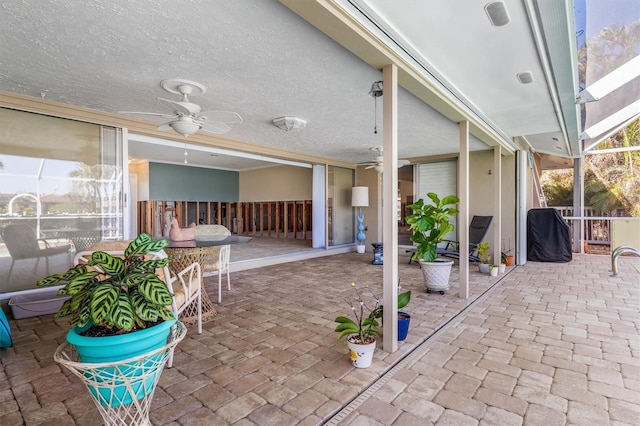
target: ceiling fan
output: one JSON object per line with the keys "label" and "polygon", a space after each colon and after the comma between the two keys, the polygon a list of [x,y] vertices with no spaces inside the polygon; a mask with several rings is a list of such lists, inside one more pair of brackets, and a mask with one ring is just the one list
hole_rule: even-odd
{"label": "ceiling fan", "polygon": [[[369,169],[374,168],[377,172],[381,173],[383,170],[383,147],[379,146],[380,147],[371,147],[370,150],[376,152],[377,156],[369,162],[359,163],[357,165],[366,165],[369,166],[364,169]],[[398,167],[402,167],[410,164],[410,160],[400,159],[398,161]]]}
{"label": "ceiling fan", "polygon": [[192,81],[181,79],[167,79],[160,83],[161,87],[169,93],[181,95],[182,99],[177,101],[161,98],[156,98],[161,104],[171,110],[172,114],[164,113],[120,111],[120,113],[127,114],[160,116],[171,120],[160,125],[157,130],[167,130],[171,129],[186,137],[201,130],[216,134],[222,134],[227,132],[232,128],[227,124],[241,123],[242,119],[239,114],[229,111],[201,111],[201,107],[189,101],[189,96],[196,96],[203,95],[207,90],[202,84]]}

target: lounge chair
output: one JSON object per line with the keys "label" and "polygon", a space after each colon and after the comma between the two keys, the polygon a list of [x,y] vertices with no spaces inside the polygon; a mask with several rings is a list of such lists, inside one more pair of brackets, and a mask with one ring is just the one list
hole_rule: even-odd
{"label": "lounge chair", "polygon": [[[472,220],[469,227],[469,262],[479,262],[480,260],[476,254],[475,255],[477,245],[483,240],[492,221],[493,216],[473,216]],[[459,242],[450,240],[445,240],[445,247],[437,247],[437,253],[439,256],[459,259]],[[407,252],[416,253],[416,248],[407,250]],[[411,263],[412,259],[411,257],[408,263]]]}

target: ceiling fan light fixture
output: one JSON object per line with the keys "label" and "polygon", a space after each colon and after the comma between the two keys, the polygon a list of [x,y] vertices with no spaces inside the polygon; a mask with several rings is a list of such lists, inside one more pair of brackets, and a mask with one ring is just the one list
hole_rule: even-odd
{"label": "ceiling fan light fixture", "polygon": [[197,133],[202,127],[202,125],[198,123],[191,120],[182,120],[170,122],[169,125],[173,130],[182,135],[186,137],[193,134]]}
{"label": "ceiling fan light fixture", "polygon": [[297,131],[301,130],[305,127],[307,122],[301,118],[289,116],[284,116],[273,119],[273,124],[280,129],[288,132],[291,131]]}

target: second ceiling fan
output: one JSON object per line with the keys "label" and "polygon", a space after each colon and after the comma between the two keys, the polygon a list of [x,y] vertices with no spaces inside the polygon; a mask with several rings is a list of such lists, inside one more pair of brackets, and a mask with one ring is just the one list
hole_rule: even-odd
{"label": "second ceiling fan", "polygon": [[[369,169],[374,168],[377,172],[381,173],[383,170],[383,147],[379,146],[380,147],[372,147],[369,149],[377,153],[376,157],[369,162],[359,163],[357,165],[368,165],[364,169]],[[400,167],[406,166],[411,164],[409,160],[403,159],[399,159],[397,164],[399,168]]]}

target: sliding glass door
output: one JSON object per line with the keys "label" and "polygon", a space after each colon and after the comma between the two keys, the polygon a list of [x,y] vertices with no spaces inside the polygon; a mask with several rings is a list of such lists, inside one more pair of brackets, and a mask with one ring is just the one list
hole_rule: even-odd
{"label": "sliding glass door", "polygon": [[8,109],[0,107],[0,294],[35,288],[35,282],[49,274],[63,272],[69,267],[75,252],[86,249],[102,239],[122,239],[124,235],[124,186],[122,133],[120,129]]}

